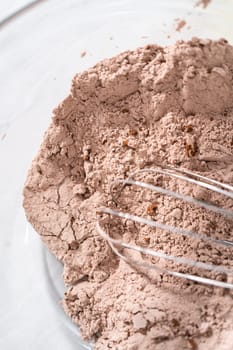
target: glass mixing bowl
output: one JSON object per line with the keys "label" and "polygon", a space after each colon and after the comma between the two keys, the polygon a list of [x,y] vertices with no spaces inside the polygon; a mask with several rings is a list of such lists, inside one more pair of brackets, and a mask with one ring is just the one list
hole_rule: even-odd
{"label": "glass mixing bowl", "polygon": [[[202,6],[195,6],[195,1],[189,0],[70,0],[65,1],[61,0],[37,1],[22,12],[19,7],[27,5],[27,1],[13,0],[0,5],[0,41],[1,55],[0,74],[1,78],[0,151],[1,169],[0,178],[0,275],[1,279],[0,300],[0,348],[6,350],[20,349],[47,350],[54,348],[58,350],[85,349],[92,347],[81,340],[78,328],[66,317],[59,303],[65,289],[62,280],[62,266],[47,250],[41,243],[39,238],[26,221],[22,207],[22,187],[31,161],[39,147],[44,132],[49,124],[52,109],[68,94],[71,80],[74,74],[91,66],[101,59],[112,56],[126,49],[132,49],[150,43],[168,45],[179,39],[188,39],[194,36],[213,39],[223,37],[233,43],[232,20],[233,0],[213,0],[205,10]],[[183,21],[184,27],[177,31],[177,26]],[[11,12],[18,11],[14,16]]]}

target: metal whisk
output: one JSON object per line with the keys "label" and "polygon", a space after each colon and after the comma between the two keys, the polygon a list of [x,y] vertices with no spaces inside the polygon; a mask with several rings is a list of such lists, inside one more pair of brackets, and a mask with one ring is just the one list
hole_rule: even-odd
{"label": "metal whisk", "polygon": [[[161,174],[196,185],[227,197],[233,199],[233,186],[214,180],[186,170],[182,170],[167,166],[162,166],[155,168],[148,168],[136,171],[130,175],[127,179],[118,179],[113,182],[111,186],[111,193],[115,204],[126,186],[135,186],[146,189],[184,201],[206,209],[224,216],[233,220],[233,211],[221,207],[215,204],[186,195],[181,194],[162,187],[139,181],[134,180],[136,175],[146,173]],[[148,256],[165,259],[176,263],[186,265],[200,269],[224,274],[233,278],[233,270],[222,266],[197,261],[184,257],[179,257],[162,252],[140,246],[127,243],[117,239],[112,238],[101,225],[98,218],[96,226],[97,231],[108,243],[116,255],[131,265],[136,265],[150,269],[154,269],[161,273],[166,274],[204,284],[225,288],[233,289],[233,283],[225,282],[210,278],[203,277],[193,274],[184,273],[163,268],[155,264],[134,260],[122,254],[122,249],[132,250]],[[193,238],[222,246],[233,248],[233,241],[219,239],[213,238],[203,233],[199,233],[166,224],[153,220],[144,218],[140,216],[134,215],[113,209],[104,207],[98,210],[98,213],[106,214],[111,216],[129,220],[143,225],[147,225],[153,228],[158,228],[179,235],[187,236]],[[120,189],[115,197],[112,190],[116,185],[120,185]]]}

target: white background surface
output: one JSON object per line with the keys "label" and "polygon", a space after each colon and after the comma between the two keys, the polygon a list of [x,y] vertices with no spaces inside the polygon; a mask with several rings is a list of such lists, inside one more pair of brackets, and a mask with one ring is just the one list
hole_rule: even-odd
{"label": "white background surface", "polygon": [[[64,316],[58,302],[58,297],[53,295],[53,284],[60,292],[61,268],[43,249],[39,238],[27,225],[22,207],[22,189],[28,167],[38,148],[45,130],[49,123],[52,109],[68,94],[71,79],[74,74],[94,64],[100,59],[114,55],[123,50],[151,43],[170,44],[181,38],[196,36],[215,38],[225,37],[233,44],[232,22],[233,0],[214,0],[206,10],[194,7],[195,1],[190,0],[143,0],[48,0],[21,15],[0,29],[0,100],[1,104],[0,121],[0,277],[1,284],[0,293],[0,350],[49,350],[53,348],[57,350],[82,349],[76,329]],[[20,0],[0,1],[0,21],[27,2]],[[185,19],[188,25],[179,33],[174,31],[175,18]],[[48,265],[53,277],[50,281],[45,268],[46,256],[49,260]],[[84,51],[88,52],[84,58],[79,55]]]}

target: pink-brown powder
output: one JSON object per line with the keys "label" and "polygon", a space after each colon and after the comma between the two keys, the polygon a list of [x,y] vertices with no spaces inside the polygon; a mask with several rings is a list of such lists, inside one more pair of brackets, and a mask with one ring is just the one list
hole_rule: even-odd
{"label": "pink-brown powder", "polygon": [[179,32],[185,27],[187,23],[186,21],[182,19],[178,19],[176,22],[176,26],[175,30]]}
{"label": "pink-brown powder", "polygon": [[[154,45],[123,53],[111,59],[105,60],[74,78],[70,95],[55,109],[52,122],[29,172],[24,191],[24,205],[27,217],[49,248],[64,264],[64,281],[69,287],[62,302],[65,310],[80,328],[84,339],[95,339],[95,349],[137,350],[184,349],[232,349],[232,292],[196,284],[129,265],[115,256],[108,244],[96,232],[97,211],[102,205],[115,207],[110,192],[110,183],[117,178],[125,178],[134,170],[155,166],[159,163],[185,168],[233,184],[233,47],[224,40],[215,41],[195,39],[188,42],[180,41],[174,46],[164,48]],[[231,239],[233,223],[220,216],[149,191],[128,187],[119,198],[117,206],[126,211],[222,239]],[[232,251],[209,243],[137,225],[129,221],[103,217],[100,222],[113,237],[175,255],[232,267]],[[144,181],[176,190],[232,208],[232,202],[196,187],[161,176],[154,176],[150,174],[143,177]],[[225,274],[204,273],[195,269],[156,259],[152,259],[136,254],[135,258],[179,271],[196,273],[221,280],[231,280]]]}
{"label": "pink-brown powder", "polygon": [[207,8],[211,2],[211,0],[199,0],[198,2],[197,0],[196,6],[202,6],[203,8]]}

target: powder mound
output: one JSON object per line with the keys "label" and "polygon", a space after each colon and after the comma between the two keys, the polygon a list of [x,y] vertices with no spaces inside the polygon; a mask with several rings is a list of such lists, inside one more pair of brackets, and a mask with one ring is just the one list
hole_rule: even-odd
{"label": "powder mound", "polygon": [[[63,277],[68,288],[63,301],[64,310],[80,328],[84,339],[95,339],[94,349],[136,350],[221,349],[222,344],[226,350],[233,348],[232,329],[232,315],[233,301],[231,292],[182,280],[155,272],[131,266],[120,260],[96,231],[96,214],[101,206],[117,207],[125,211],[221,239],[232,240],[233,222],[222,216],[143,189],[126,187],[115,204],[110,193],[111,182],[117,178],[125,178],[133,171],[162,164],[186,168],[233,185],[233,47],[224,40],[214,41],[195,38],[188,42],[180,41],[175,45],[165,48],[155,45],[124,52],[113,58],[104,60],[86,71],[74,77],[70,94],[54,111],[51,124],[46,132],[41,147],[30,168],[24,189],[24,206],[27,218],[39,234],[46,245],[64,265]],[[101,223],[112,237],[174,255],[233,268],[232,250],[199,240],[141,226],[130,221],[101,217]],[[138,179],[221,205],[233,209],[233,203],[210,192],[161,175],[145,174]],[[223,273],[198,271],[197,269],[137,254],[133,258],[178,271],[198,274],[207,277],[230,282],[230,277]]]}

